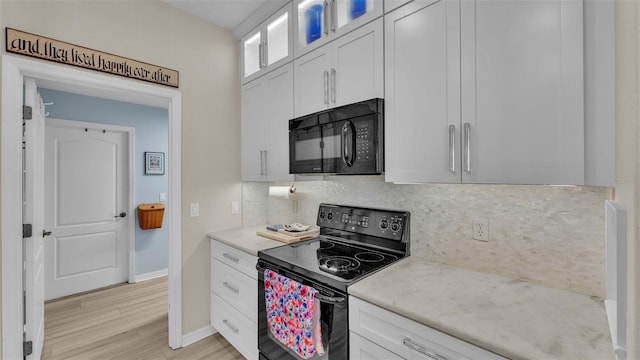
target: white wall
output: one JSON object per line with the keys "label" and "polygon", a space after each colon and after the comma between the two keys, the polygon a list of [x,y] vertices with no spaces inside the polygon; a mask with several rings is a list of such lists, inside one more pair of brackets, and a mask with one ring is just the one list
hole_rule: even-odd
{"label": "white wall", "polygon": [[[183,335],[201,328],[209,324],[209,243],[206,237],[207,232],[240,226],[240,216],[230,214],[230,201],[240,199],[239,100],[238,58],[237,41],[230,32],[183,13],[158,1],[121,1],[99,0],[93,1],[73,0],[67,1],[34,0],[30,1],[0,1],[0,25],[10,27],[63,41],[178,70],[182,95],[182,223]],[[189,218],[189,203],[200,203],[200,218]],[[5,50],[5,37],[1,36],[0,47]]]}

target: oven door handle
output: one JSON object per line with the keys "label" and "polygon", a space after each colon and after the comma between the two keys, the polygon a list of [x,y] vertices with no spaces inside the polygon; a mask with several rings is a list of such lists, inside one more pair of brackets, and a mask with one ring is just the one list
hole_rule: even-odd
{"label": "oven door handle", "polygon": [[318,293],[316,293],[315,298],[319,300],[320,302],[335,305],[340,305],[344,303],[345,303],[346,299],[345,297],[332,297],[328,296]]}

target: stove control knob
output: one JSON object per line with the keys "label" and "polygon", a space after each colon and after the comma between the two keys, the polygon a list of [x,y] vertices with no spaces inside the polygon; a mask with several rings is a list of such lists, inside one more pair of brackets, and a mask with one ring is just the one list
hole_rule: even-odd
{"label": "stove control knob", "polygon": [[400,222],[396,221],[394,221],[391,225],[391,230],[395,232],[399,230],[401,226]]}
{"label": "stove control knob", "polygon": [[384,219],[380,220],[379,226],[381,230],[385,230],[389,227],[389,223],[387,219]]}
{"label": "stove control knob", "polygon": [[322,221],[324,219],[326,215],[324,211],[320,211],[319,213],[319,217]]}
{"label": "stove control knob", "polygon": [[332,221],[333,219],[333,214],[332,212],[328,212],[326,215],[326,217],[328,221]]}

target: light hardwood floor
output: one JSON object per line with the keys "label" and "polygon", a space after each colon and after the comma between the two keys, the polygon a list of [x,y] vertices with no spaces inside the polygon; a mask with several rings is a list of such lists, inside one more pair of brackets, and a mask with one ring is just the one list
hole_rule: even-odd
{"label": "light hardwood floor", "polygon": [[125,284],[51,301],[45,304],[45,337],[42,360],[79,359],[121,360],[148,359],[159,360],[166,359],[205,359],[227,360],[244,359],[228,342],[218,334],[206,338],[185,348],[172,350],[168,346],[167,282],[166,277],[134,284]]}

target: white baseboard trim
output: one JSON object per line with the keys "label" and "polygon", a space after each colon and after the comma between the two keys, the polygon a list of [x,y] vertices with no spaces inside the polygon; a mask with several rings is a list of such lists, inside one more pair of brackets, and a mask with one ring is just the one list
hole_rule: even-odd
{"label": "white baseboard trim", "polygon": [[150,280],[168,275],[168,269],[162,269],[164,270],[160,270],[148,273],[137,275],[135,275],[134,279],[135,283]]}
{"label": "white baseboard trim", "polygon": [[210,325],[204,327],[187,334],[183,335],[182,346],[186,347],[196,342],[216,333],[218,332]]}

